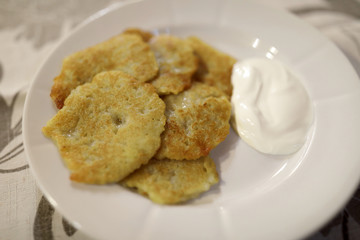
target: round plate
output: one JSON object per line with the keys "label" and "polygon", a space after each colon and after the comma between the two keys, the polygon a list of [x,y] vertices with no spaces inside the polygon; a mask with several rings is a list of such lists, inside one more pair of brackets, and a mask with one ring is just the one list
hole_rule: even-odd
{"label": "round plate", "polygon": [[[30,166],[39,186],[51,204],[77,228],[93,237],[101,239],[295,239],[304,237],[317,229],[342,208],[357,186],[360,173],[360,127],[360,86],[358,77],[347,60],[333,44],[315,30],[289,14],[248,1],[201,0],[197,1],[179,0],[155,0],[151,1],[137,1],[126,4],[121,3],[101,11],[85,22],[57,47],[40,69],[34,79],[26,100],[23,125],[25,148]],[[210,153],[217,165],[221,181],[208,192],[194,200],[177,206],[160,206],[139,195],[117,185],[95,186],[74,183],[69,180],[69,172],[65,167],[53,142],[42,135],[41,130],[48,120],[56,114],[56,110],[49,96],[54,77],[59,74],[63,58],[71,53],[107,39],[128,27],[138,27],[158,33],[170,33],[182,37],[194,35],[239,59],[250,57],[260,57],[275,58],[291,66],[301,77],[314,103],[315,120],[306,144],[299,152],[290,156],[272,156],[259,153],[247,146],[232,130],[226,140]]]}

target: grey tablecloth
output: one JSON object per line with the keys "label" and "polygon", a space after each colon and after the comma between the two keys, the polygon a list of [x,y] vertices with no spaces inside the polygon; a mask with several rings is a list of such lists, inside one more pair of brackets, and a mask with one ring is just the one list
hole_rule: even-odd
{"label": "grey tablecloth", "polygon": [[[114,0],[39,0],[35,1],[15,0],[0,0],[0,236],[0,240],[21,239],[92,239],[73,227],[52,207],[39,190],[26,162],[22,140],[22,131],[21,126],[23,105],[30,80],[34,75],[37,69],[48,54],[63,37],[80,22],[95,12],[115,2]],[[289,10],[317,28],[335,42],[350,60],[356,70],[360,75],[360,0],[260,0],[265,4]],[[360,239],[360,187],[344,209],[321,229],[308,238],[309,240],[332,239],[337,240]]]}

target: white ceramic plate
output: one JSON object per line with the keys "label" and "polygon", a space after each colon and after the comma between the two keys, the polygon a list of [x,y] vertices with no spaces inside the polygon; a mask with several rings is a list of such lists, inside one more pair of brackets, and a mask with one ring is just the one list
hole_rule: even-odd
{"label": "white ceramic plate", "polygon": [[[181,0],[135,1],[134,3],[107,8],[93,16],[61,43],[44,64],[35,77],[26,100],[23,125],[25,148],[31,168],[41,189],[52,204],[79,229],[98,239],[295,239],[304,237],[317,229],[341,209],[352,194],[359,180],[360,158],[360,88],[359,79],[347,60],[335,46],[315,30],[287,13],[246,1],[201,0],[197,1]],[[291,66],[301,77],[313,100],[315,108],[315,122],[305,146],[295,155],[284,157],[263,155],[253,150],[231,132],[227,139],[211,153],[217,164],[221,179],[220,184],[196,200],[177,206],[160,206],[143,197],[116,185],[100,186],[90,186],[69,182],[69,173],[62,161],[54,144],[42,135],[41,129],[56,111],[49,97],[52,80],[60,71],[62,59],[69,54],[106,39],[131,26],[139,27],[156,32],[167,32],[180,36],[195,35],[222,50],[240,59],[253,56],[275,58]]]}

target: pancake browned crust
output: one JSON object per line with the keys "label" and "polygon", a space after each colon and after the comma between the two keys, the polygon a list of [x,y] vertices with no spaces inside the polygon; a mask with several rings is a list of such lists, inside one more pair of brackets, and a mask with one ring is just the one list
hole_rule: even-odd
{"label": "pancake browned crust", "polygon": [[84,183],[99,184],[118,182],[143,164],[147,163],[160,146],[160,135],[163,131],[166,119],[164,114],[165,104],[159,97],[151,84],[143,83],[120,71],[104,72],[96,75],[91,83],[87,83],[76,88],[65,101],[64,107],[51,119],[43,129],[43,133],[54,140],[66,165],[71,171],[71,180]]}
{"label": "pancake browned crust", "polygon": [[151,159],[148,164],[143,166],[127,177],[121,182],[124,185],[131,188],[135,188],[139,193],[150,198],[154,202],[162,204],[174,204],[186,201],[196,197],[203,192],[209,190],[212,185],[216,184],[219,180],[215,165],[212,159],[208,156],[192,161],[182,161],[165,159],[161,160]]}
{"label": "pancake browned crust", "polygon": [[128,28],[122,33],[132,34],[136,34],[142,37],[142,39],[146,42],[148,42],[153,36],[154,35],[150,32],[137,28]]}
{"label": "pancake browned crust", "polygon": [[142,82],[147,81],[155,77],[158,71],[158,66],[155,57],[148,44],[143,41],[141,37],[135,34],[120,34],[108,40],[73,54],[64,59],[62,69],[60,75],[55,78],[50,95],[57,107],[57,108],[61,109],[65,100],[72,90],[78,86],[90,81],[96,74],[104,71],[115,70],[119,70],[129,74]]}
{"label": "pancake browned crust", "polygon": [[167,118],[167,122],[165,126],[165,130],[161,136],[162,140],[160,148],[154,158],[161,159],[168,158],[178,160],[186,159],[187,160],[193,160],[209,154],[210,150],[217,146],[219,143],[225,139],[229,132],[229,121],[231,110],[231,105],[224,93],[216,88],[210,86],[199,82],[193,82],[191,88],[177,95],[167,95],[164,99],[166,106],[165,114]]}
{"label": "pancake browned crust", "polygon": [[189,37],[187,39],[190,44],[193,48],[196,54],[200,60],[199,67],[197,71],[194,75],[194,79],[198,81],[202,82],[215,87],[221,90],[230,97],[232,94],[231,76],[232,68],[236,61],[236,59],[224,53],[217,50],[196,37]]}
{"label": "pancake browned crust", "polygon": [[152,38],[149,43],[151,48],[154,52],[159,66],[159,73],[156,79],[151,82],[160,95],[175,94],[182,92],[185,89],[191,87],[191,79],[198,66],[198,60],[192,48],[188,42],[175,36],[167,35],[160,35]]}

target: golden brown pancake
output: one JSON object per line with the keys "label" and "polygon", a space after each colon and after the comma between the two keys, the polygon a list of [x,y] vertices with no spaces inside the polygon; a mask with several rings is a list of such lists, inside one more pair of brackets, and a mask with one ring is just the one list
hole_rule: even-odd
{"label": "golden brown pancake", "polygon": [[165,159],[161,160],[151,159],[148,164],[143,166],[127,177],[121,182],[123,185],[131,188],[135,188],[139,193],[150,198],[154,202],[162,204],[174,204],[186,201],[196,197],[203,192],[209,190],[212,185],[216,184],[219,180],[215,165],[212,159],[208,156],[192,161],[182,161]]}
{"label": "golden brown pancake", "polygon": [[198,66],[198,60],[192,48],[188,42],[175,36],[167,35],[160,35],[152,38],[149,43],[151,48],[154,52],[159,66],[159,73],[156,79],[151,82],[160,95],[177,94],[181,92],[185,89],[191,87],[191,79]]}
{"label": "golden brown pancake", "polygon": [[78,86],[90,81],[96,74],[104,71],[115,70],[120,70],[132,76],[141,82],[145,82],[155,77],[158,71],[158,66],[155,57],[148,44],[143,41],[141,37],[135,34],[120,34],[108,40],[73,54],[64,59],[62,69],[60,75],[55,78],[53,87],[52,87],[50,96],[56,104],[57,108],[61,109],[65,100],[72,90]]}
{"label": "golden brown pancake", "polygon": [[210,151],[226,138],[229,132],[229,121],[231,110],[231,105],[224,93],[216,88],[199,82],[194,82],[191,88],[177,95],[169,95],[163,98],[166,105],[166,109],[165,113],[167,120],[165,130],[161,136],[162,140],[160,149],[154,157],[158,159],[163,159],[165,158],[179,160],[185,159],[192,160],[208,155]]}
{"label": "golden brown pancake", "polygon": [[154,35],[150,32],[137,28],[130,28],[126,29],[123,33],[132,34],[136,34],[140,36],[144,40],[142,41],[148,42],[153,36]]}
{"label": "golden brown pancake", "polygon": [[189,37],[187,39],[190,44],[193,48],[196,54],[200,60],[199,67],[197,71],[194,76],[195,80],[202,82],[215,87],[221,90],[230,97],[232,93],[231,76],[232,68],[236,60],[236,59],[224,53],[219,51],[196,37]]}
{"label": "golden brown pancake", "polygon": [[84,84],[73,90],[66,100],[64,106],[47,124],[43,129],[43,133],[55,142],[66,165],[71,171],[71,180],[84,183],[99,184],[118,182],[143,164],[148,162],[160,146],[160,135],[163,131],[166,119],[164,114],[165,104],[159,97],[151,84],[139,82],[129,75],[119,71],[102,72],[95,76],[92,82]]}

